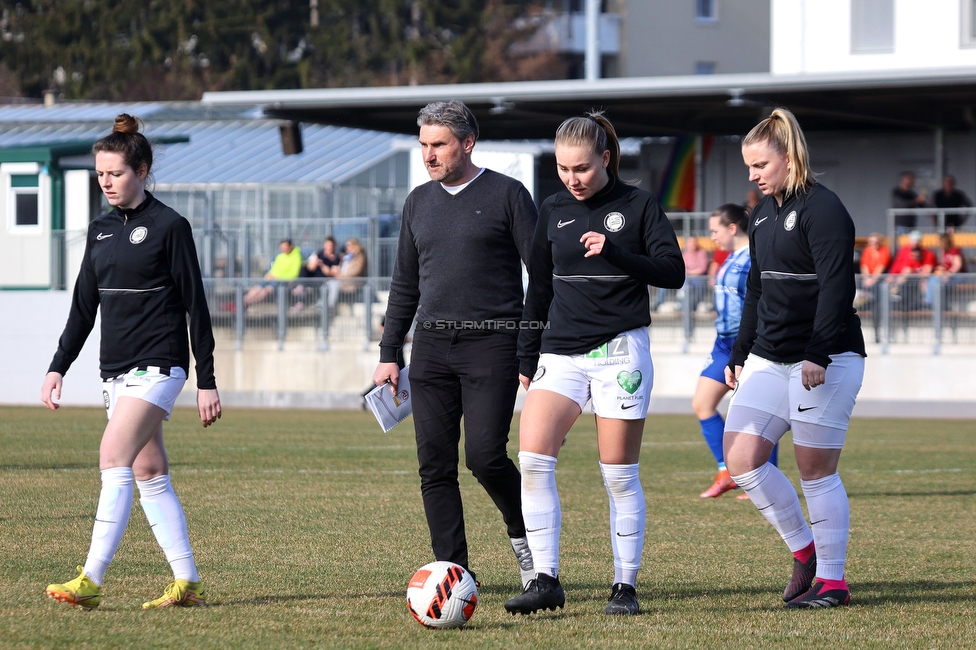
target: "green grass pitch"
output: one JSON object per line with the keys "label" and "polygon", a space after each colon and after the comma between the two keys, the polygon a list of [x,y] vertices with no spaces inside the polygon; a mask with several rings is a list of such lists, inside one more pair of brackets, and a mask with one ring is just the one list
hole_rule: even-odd
{"label": "green grass pitch", "polygon": [[[405,609],[405,586],[414,569],[432,560],[420,499],[411,421],[383,435],[368,413],[230,409],[215,427],[203,430],[193,411],[179,408],[165,428],[173,481],[185,508],[196,557],[211,603],[207,608],[141,611],[140,603],[160,594],[171,574],[137,504],[104,586],[103,604],[92,613],[53,602],[43,594],[47,583],[70,580],[86,555],[99,485],[98,448],[105,412],[95,409],[0,408],[0,647],[347,648],[835,648],[957,648],[976,644],[976,423],[966,421],[854,420],[840,467],[851,501],[852,525],[848,570],[853,606],[833,611],[787,611],[779,599],[792,564],[784,544],[748,502],[697,497],[712,479],[713,463],[692,416],[653,416],[647,420],[641,472],[647,499],[647,537],[638,589],[644,614],[631,619],[602,615],[612,576],[607,499],[599,473],[593,417],[582,416],[563,449],[557,471],[564,516],[561,578],[567,590],[567,607],[559,612],[515,618],[503,612],[503,601],[518,592],[516,565],[499,515],[477,482],[464,470],[461,479],[472,566],[482,583],[481,600],[472,620],[463,630],[431,631],[416,624]],[[784,442],[780,462],[798,487],[791,446]],[[517,452],[516,418],[509,452]]]}

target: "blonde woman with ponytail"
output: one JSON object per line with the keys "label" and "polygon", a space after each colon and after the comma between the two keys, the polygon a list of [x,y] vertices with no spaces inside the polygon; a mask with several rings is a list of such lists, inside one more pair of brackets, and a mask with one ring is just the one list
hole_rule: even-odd
{"label": "blonde woman with ponytail", "polygon": [[678,289],[684,282],[684,264],[672,227],[652,195],[619,180],[619,145],[613,126],[600,112],[567,119],[557,130],[555,141],[556,170],[566,189],[543,201],[529,262],[529,283],[519,340],[520,381],[528,391],[520,422],[521,507],[537,576],[504,605],[514,615],[564,607],[565,593],[559,581],[560,504],[555,481],[555,464],[565,436],[589,400],[596,419],[600,465],[610,504],[610,534],[614,558],[613,582],[606,614],[634,615],[640,612],[635,585],[644,543],[645,505],[638,469],[642,435],[654,375],[647,330],[650,320],[648,285]]}
{"label": "blonde woman with ponytail", "polygon": [[[724,439],[725,461],[732,478],[783,538],[793,555],[793,572],[782,597],[789,608],[820,608],[848,605],[851,595],[844,573],[850,522],[849,500],[837,470],[849,422],[863,376],[865,351],[860,322],[852,306],[855,290],[854,223],[838,196],[817,181],[810,167],[806,141],[793,114],[777,108],[742,140],[742,155],[750,177],[764,196],[750,215],[749,231],[751,263],[741,321],[726,375],[727,384],[735,389],[727,415]],[[795,455],[812,524],[807,524],[794,487],[782,472],[768,461],[774,446],[787,431],[792,430]]]}

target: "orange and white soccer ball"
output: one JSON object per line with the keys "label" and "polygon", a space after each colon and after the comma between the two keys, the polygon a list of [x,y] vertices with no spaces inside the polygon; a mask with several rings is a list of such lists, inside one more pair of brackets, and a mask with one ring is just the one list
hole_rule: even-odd
{"label": "orange and white soccer ball", "polygon": [[478,593],[475,581],[471,574],[459,565],[444,561],[438,561],[426,565],[417,570],[409,582],[407,590],[407,604],[411,613],[418,622],[429,628],[460,628],[471,618],[478,603]]}

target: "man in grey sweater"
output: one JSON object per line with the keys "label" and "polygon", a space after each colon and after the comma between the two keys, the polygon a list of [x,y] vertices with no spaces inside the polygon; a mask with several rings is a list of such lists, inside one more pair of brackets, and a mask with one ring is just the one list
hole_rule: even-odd
{"label": "man in grey sweater", "polygon": [[521,260],[527,262],[538,211],[521,182],[471,163],[471,154],[479,133],[476,118],[462,102],[452,101],[431,103],[419,113],[420,143],[431,181],[413,190],[405,202],[380,354],[373,381],[377,386],[388,382],[396,392],[404,340],[414,319],[418,319],[411,353],[410,378],[423,499],[435,560],[454,562],[470,570],[458,479],[459,443],[464,414],[465,463],[501,511],[521,571],[523,585],[535,576],[521,510],[520,474],[506,450],[518,385],[517,340],[523,305]]}

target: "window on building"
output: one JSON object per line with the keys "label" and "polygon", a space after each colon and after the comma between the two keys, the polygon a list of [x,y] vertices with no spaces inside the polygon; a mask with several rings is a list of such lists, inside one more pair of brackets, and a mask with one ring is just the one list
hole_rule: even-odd
{"label": "window on building", "polygon": [[15,225],[20,226],[35,226],[39,224],[38,205],[38,197],[36,192],[34,193],[18,193],[16,196],[16,214]]}
{"label": "window on building", "polygon": [[695,64],[695,75],[706,75],[715,74],[716,70],[716,62],[712,61],[697,61]]}
{"label": "window on building", "polygon": [[696,18],[698,21],[709,22],[717,21],[717,4],[718,0],[695,0]]}
{"label": "window on building", "polygon": [[875,53],[892,52],[894,48],[894,0],[851,0],[851,53]]}
{"label": "window on building", "polygon": [[11,174],[10,179],[10,194],[8,204],[13,212],[11,222],[14,227],[35,227],[40,225],[39,212],[39,178],[37,174]]}
{"label": "window on building", "polygon": [[976,47],[976,0],[961,0],[961,45],[965,47]]}

